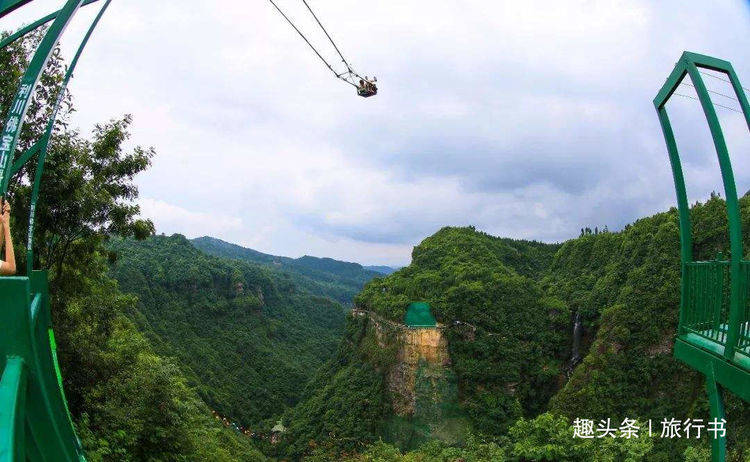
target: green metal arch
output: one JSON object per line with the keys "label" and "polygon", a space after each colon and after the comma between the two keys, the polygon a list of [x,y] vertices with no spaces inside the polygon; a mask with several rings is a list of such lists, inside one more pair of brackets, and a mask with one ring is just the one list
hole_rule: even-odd
{"label": "green metal arch", "polygon": [[[747,125],[750,130],[750,106],[735,71],[729,62],[696,53],[684,52],[654,100],[670,159],[678,206],[680,229],[681,263],[681,293],[679,327],[674,349],[675,357],[705,375],[712,418],[724,419],[724,407],[721,391],[724,387],[750,402],[750,316],[746,308],[750,289],[750,262],[743,260],[741,217],[734,176],[728,150],[718,117],[700,72],[701,68],[720,72],[728,77],[742,109]],[[684,177],[674,133],[665,106],[687,75],[690,79],[696,91],[710,130],[719,163],[725,195],[730,244],[730,261],[695,262],[693,257],[690,212]],[[712,458],[714,462],[724,461],[726,457],[726,438],[717,438],[712,441]],[[727,266],[730,289],[728,300],[724,298],[725,272]],[[724,304],[728,301],[728,313]]]}
{"label": "green metal arch", "polygon": [[[12,334],[0,337],[0,448],[0,462],[35,460],[85,462],[84,451],[78,438],[68,409],[57,362],[56,349],[49,313],[49,300],[46,272],[33,271],[33,242],[35,213],[49,144],[64,95],[81,56],[92,34],[111,2],[107,0],[92,22],[66,72],[43,135],[28,151],[13,159],[31,96],[50,56],[69,22],[81,6],[98,0],[68,0],[61,9],[25,27],[3,40],[0,46],[6,46],[42,25],[54,20],[33,56],[29,67],[24,74],[3,131],[0,135],[0,196],[6,194],[10,178],[29,160],[38,153],[30,207],[27,249],[27,277],[0,278],[0,293],[3,297],[3,308],[0,312],[0,324]],[[11,1],[0,2],[0,17],[28,1]]]}
{"label": "green metal arch", "polygon": [[22,130],[26,113],[34,90],[43,72],[47,62],[68,24],[81,5],[83,0],[68,0],[57,16],[42,40],[21,80],[19,87],[4,125],[4,129],[0,137],[0,196],[6,195],[10,177],[9,172],[20,134]]}
{"label": "green metal arch", "polygon": [[8,14],[30,2],[32,0],[0,0],[0,18]]}
{"label": "green metal arch", "polygon": [[[35,21],[15,32],[0,42],[0,49],[12,43],[45,24],[55,19],[59,15],[60,11],[56,11]],[[85,0],[80,6],[85,6],[100,0]]]}
{"label": "green metal arch", "polygon": [[37,164],[32,191],[28,227],[27,256],[27,271],[30,275],[33,268],[33,241],[35,221],[35,214],[43,173],[45,162],[50,140],[53,132],[56,119],[68,85],[80,58],[92,34],[111,2],[111,0],[106,0],[99,12],[92,22],[69,66],[63,81],[60,87],[58,96],[44,134],[39,143]]}

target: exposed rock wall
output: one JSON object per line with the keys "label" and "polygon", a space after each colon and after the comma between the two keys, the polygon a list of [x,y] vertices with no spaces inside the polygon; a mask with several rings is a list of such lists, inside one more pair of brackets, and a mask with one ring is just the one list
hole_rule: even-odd
{"label": "exposed rock wall", "polygon": [[419,367],[430,369],[429,377],[438,378],[443,369],[450,366],[450,358],[442,325],[432,328],[410,328],[383,318],[372,312],[354,308],[351,312],[353,316],[369,318],[376,334],[378,345],[382,348],[386,348],[395,341],[398,345],[395,362],[387,374],[387,382],[392,401],[393,413],[402,417],[414,416],[415,411],[415,382]]}
{"label": "exposed rock wall", "polygon": [[439,439],[453,443],[462,441],[469,426],[458,407],[457,381],[451,365],[446,336],[442,325],[432,328],[411,328],[381,317],[370,311],[353,309],[352,316],[368,318],[378,348],[392,357],[385,372],[387,388],[391,399],[392,417],[388,423],[385,438],[403,449],[409,449],[431,439]]}
{"label": "exposed rock wall", "polygon": [[445,338],[441,327],[436,328],[402,329],[399,336],[400,347],[398,351],[396,364],[390,370],[387,377],[387,381],[392,400],[393,411],[397,415],[404,417],[414,415],[416,398],[415,391],[415,382],[419,367],[427,367],[431,372],[430,377],[436,378],[444,368],[450,366],[450,359]]}

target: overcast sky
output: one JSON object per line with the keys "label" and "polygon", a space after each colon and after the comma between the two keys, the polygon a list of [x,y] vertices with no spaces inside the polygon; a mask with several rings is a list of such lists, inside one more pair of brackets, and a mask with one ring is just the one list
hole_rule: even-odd
{"label": "overcast sky", "polygon": [[[670,170],[652,99],[684,49],[731,60],[745,87],[750,87],[750,3],[746,1],[425,1],[308,1],[354,68],[360,73],[378,76],[380,93],[372,99],[357,98],[354,89],[335,78],[266,0],[207,2],[191,1],[114,0],[83,57],[71,86],[77,109],[73,123],[87,134],[94,123],[129,113],[134,117],[132,144],[152,146],[158,151],[150,170],[137,178],[143,215],[153,219],[159,232],[197,236],[210,235],[273,254],[326,256],[368,264],[408,265],[412,247],[445,225],[472,225],[494,235],[554,242],[576,237],[583,226],[617,229],[640,217],[670,208],[675,202]],[[709,134],[696,100],[675,97],[669,106],[684,159],[691,201],[699,200],[721,185]],[[719,107],[734,162],[739,192],[750,190],[750,136],[741,114]],[[277,0],[334,64],[336,55],[299,0]],[[2,20],[2,29],[12,29],[51,10],[62,1],[40,0]],[[95,12],[96,4],[80,10],[62,44],[69,57]],[[707,77],[715,103],[738,109],[727,83]],[[687,96],[695,94],[686,85],[680,91]]]}

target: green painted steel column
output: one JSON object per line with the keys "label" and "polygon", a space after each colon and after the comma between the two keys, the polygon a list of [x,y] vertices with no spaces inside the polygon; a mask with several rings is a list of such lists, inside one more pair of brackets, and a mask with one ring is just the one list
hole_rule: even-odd
{"label": "green painted steel column", "polygon": [[679,154],[675,138],[666,109],[663,107],[657,108],[660,121],[667,146],[673,177],[678,205],[679,222],[680,228],[681,259],[683,263],[693,262],[691,227],[690,210],[686,191],[686,187]]}
{"label": "green painted steel column", "polygon": [[[734,176],[728,151],[722,129],[714,107],[696,64],[696,57],[699,64],[706,60],[701,56],[686,53],[682,56],[685,61],[687,70],[699,99],[709,127],[717,154],[724,187],[730,242],[730,315],[729,330],[724,351],[724,355],[728,360],[733,358],[737,341],[737,332],[739,328],[739,310],[744,308],[741,287],[741,263],[743,256],[741,224],[741,220]],[[731,321],[736,320],[736,324]]]}
{"label": "green painted steel column", "polygon": [[24,5],[28,3],[33,0],[0,0],[0,18],[8,14]]}
{"label": "green painted steel column", "polygon": [[[706,383],[710,408],[710,415],[712,419],[720,420],[725,419],[725,413],[721,387],[717,383],[712,367],[711,373],[706,374]],[[726,459],[726,435],[720,436],[716,435],[711,441],[712,451],[712,462],[724,462]]]}
{"label": "green painted steel column", "polygon": [[60,10],[56,18],[45,35],[35,53],[22,79],[6,120],[3,131],[0,135],[0,196],[4,196],[7,192],[10,176],[9,172],[28,107],[35,88],[48,60],[70,20],[80,7],[83,0],[68,0],[64,7]]}
{"label": "green painted steel column", "polygon": [[35,222],[35,214],[44,168],[45,162],[50,140],[53,133],[56,118],[70,80],[81,56],[93,32],[97,26],[101,18],[106,11],[112,0],[107,0],[102,7],[90,26],[70,64],[62,83],[44,134],[39,143],[39,153],[31,197],[28,227],[27,252],[27,274],[31,275],[33,268],[33,242]]}
{"label": "green painted steel column", "polygon": [[[693,261],[690,210],[686,191],[686,187],[676,140],[665,106],[666,101],[671,94],[663,90],[654,101],[667,147],[673,178],[678,206],[681,258],[681,291],[678,334],[685,334],[685,317],[687,313],[687,303],[689,299],[688,277],[686,264]],[[678,64],[663,87],[669,90],[679,84],[686,74],[684,67]]]}
{"label": "green painted steel column", "polygon": [[[4,299],[0,312],[0,325],[6,334],[0,336],[0,370],[12,371],[5,383],[13,385],[3,388],[0,394],[0,454],[14,454],[18,445],[11,440],[11,429],[24,428],[23,447],[29,460],[79,462],[84,459],[84,453],[73,426],[65,402],[64,394],[57,376],[53,347],[49,334],[50,314],[46,272],[36,271],[29,277],[0,277],[0,293]],[[23,359],[23,373],[29,378],[21,383],[25,387],[23,394],[13,392],[17,380],[9,381],[14,375],[14,358]],[[14,409],[13,402],[17,402],[24,413],[6,414],[5,410]],[[0,462],[24,462],[26,458],[9,457],[5,459],[0,458]],[[18,400],[25,397],[24,402]]]}
{"label": "green painted steel column", "polygon": [[13,356],[7,359],[0,383],[0,462],[26,461],[25,442],[25,402],[27,385],[26,374],[26,367],[22,358]]}

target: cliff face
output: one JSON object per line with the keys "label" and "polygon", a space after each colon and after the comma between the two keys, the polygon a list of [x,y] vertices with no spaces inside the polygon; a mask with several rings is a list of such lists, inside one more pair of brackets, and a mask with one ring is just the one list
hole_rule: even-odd
{"label": "cliff face", "polygon": [[385,385],[391,406],[391,414],[385,425],[385,438],[406,449],[415,447],[428,440],[439,439],[453,443],[462,441],[468,429],[468,424],[459,410],[456,374],[452,370],[447,340],[442,325],[432,328],[410,328],[383,318],[371,312],[354,309],[351,315],[367,318],[372,328],[378,347],[394,354],[385,374]]}
{"label": "cliff face", "polygon": [[429,369],[432,373],[432,381],[440,379],[444,370],[451,366],[446,341],[441,328],[433,328],[413,329],[403,328],[399,331],[398,340],[399,347],[395,365],[389,370],[386,379],[394,414],[403,417],[414,416],[416,402],[415,385],[419,369]]}
{"label": "cliff face", "polygon": [[431,364],[446,366],[450,366],[450,360],[447,348],[447,343],[443,335],[442,328],[439,326],[435,328],[405,329],[403,336],[403,346],[399,354],[399,360],[407,364],[417,364],[421,358]]}

